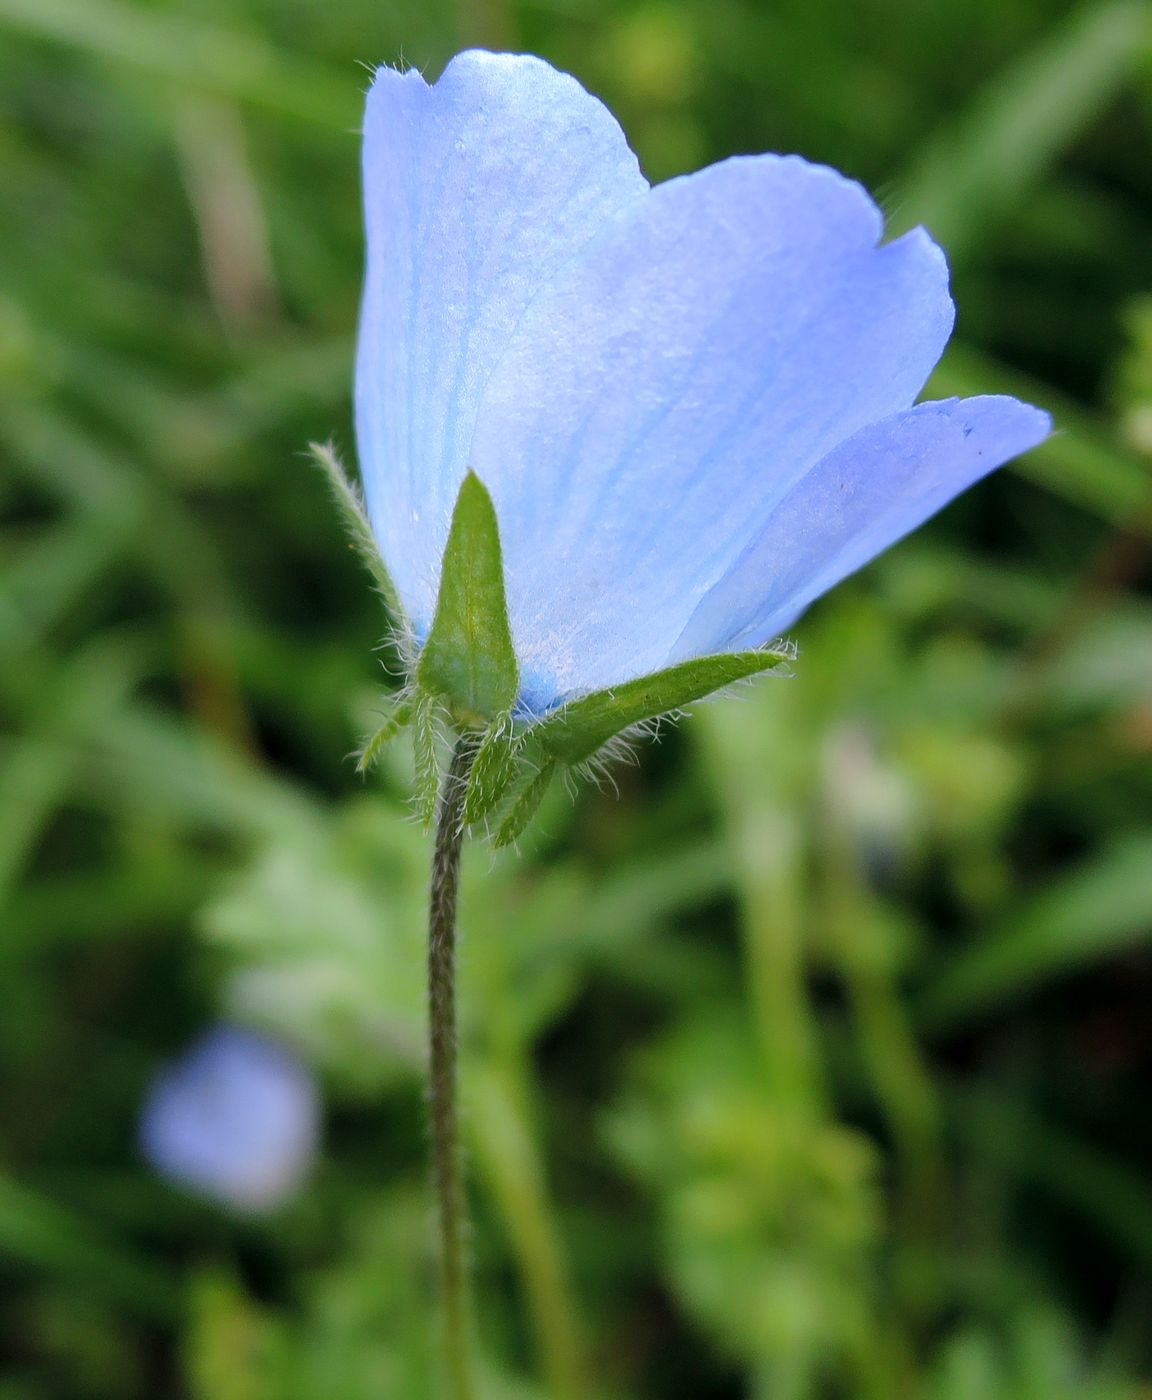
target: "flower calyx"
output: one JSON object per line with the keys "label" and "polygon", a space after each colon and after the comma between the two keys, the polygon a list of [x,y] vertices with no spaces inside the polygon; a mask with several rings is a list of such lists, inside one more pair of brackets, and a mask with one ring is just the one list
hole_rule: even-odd
{"label": "flower calyx", "polygon": [[[701,699],[792,660],[792,649],[781,647],[721,653],[690,659],[606,689],[576,696],[537,718],[515,714],[520,675],[508,617],[498,523],[491,497],[479,478],[470,471],[461,484],[446,542],[434,619],[403,691],[396,696],[379,729],[366,741],[357,764],[360,772],[371,767],[390,740],[406,725],[413,727],[418,811],[426,822],[431,821],[440,780],[437,734],[441,722],[471,739],[475,750],[462,812],[465,827],[486,824],[497,847],[514,843],[526,829],[558,769],[589,770],[629,737]],[[337,500],[355,499],[338,493]]]}

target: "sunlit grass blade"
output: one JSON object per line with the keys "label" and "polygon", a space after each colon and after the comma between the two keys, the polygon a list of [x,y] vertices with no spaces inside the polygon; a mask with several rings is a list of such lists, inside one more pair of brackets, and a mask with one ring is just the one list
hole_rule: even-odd
{"label": "sunlit grass blade", "polygon": [[359,90],[356,83],[334,75],[315,63],[281,54],[250,33],[159,9],[107,0],[0,0],[0,24],[142,69],[159,79],[188,83],[263,106],[282,116],[302,119],[342,130],[352,129],[358,120]]}
{"label": "sunlit grass blade", "polygon": [[1140,0],[1114,0],[1110,3],[1085,5],[1061,22],[1038,43],[992,79],[955,124],[944,128],[928,142],[901,185],[896,232],[920,222],[947,248],[951,261],[958,262],[986,236],[1006,209],[1026,198],[1029,187],[1134,76],[1152,53],[1152,7]]}

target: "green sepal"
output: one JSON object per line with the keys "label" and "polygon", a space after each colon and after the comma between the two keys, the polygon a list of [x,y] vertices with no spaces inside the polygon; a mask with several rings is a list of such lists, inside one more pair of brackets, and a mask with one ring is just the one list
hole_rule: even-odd
{"label": "green sepal", "polygon": [[488,491],[471,471],[465,476],[456,502],[444,553],[435,616],[417,664],[416,681],[424,692],[441,697],[461,728],[480,728],[511,709],[518,690],[518,670],[507,613],[502,559],[496,514]]}
{"label": "green sepal", "polygon": [[330,491],[346,530],[350,544],[368,570],[401,636],[406,635],[407,623],[397,592],[375,541],[360,491],[347,475],[332,446],[313,443],[308,447],[314,461],[324,472]]}
{"label": "green sepal", "polygon": [[612,739],[631,727],[672,712],[725,687],[793,659],[791,650],[762,650],[715,654],[680,663],[659,672],[572,700],[530,728],[529,738],[554,760],[570,766],[584,762]]}
{"label": "green sepal", "polygon": [[483,819],[504,797],[519,772],[519,761],[523,746],[522,739],[513,732],[510,714],[498,717],[481,739],[470,771],[463,809],[463,820],[466,827]]}
{"label": "green sepal", "polygon": [[417,812],[424,827],[430,826],[435,815],[439,791],[440,775],[437,759],[436,698],[426,693],[418,693],[411,710]]}
{"label": "green sepal", "polygon": [[381,725],[366,741],[357,759],[356,771],[361,774],[368,772],[375,763],[386,746],[408,723],[412,715],[412,703],[407,700],[400,700],[384,719]]}
{"label": "green sepal", "polygon": [[535,814],[550,784],[556,769],[556,762],[552,759],[546,759],[537,770],[527,769],[524,773],[524,780],[517,789],[508,811],[492,842],[497,849],[515,843]]}

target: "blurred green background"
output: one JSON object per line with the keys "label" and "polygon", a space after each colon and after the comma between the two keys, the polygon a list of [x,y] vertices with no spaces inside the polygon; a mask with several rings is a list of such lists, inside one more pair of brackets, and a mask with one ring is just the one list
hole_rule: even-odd
{"label": "blurred green background", "polygon": [[[528,48],[573,71],[617,111],[653,179],[739,151],[794,150],[838,166],[876,190],[895,230],[923,220],[950,252],[960,329],[932,391],[1015,391],[1055,412],[1061,432],[815,608],[799,628],[796,673],[708,707],[614,775],[618,789],[554,795],[520,863],[472,849],[464,894],[465,1096],[489,1400],[893,1400],[1139,1400],[1152,1390],[1152,12],[1135,0],[1066,7],[1041,0],[485,0],[138,0],[0,0],[0,1400],[434,1400],[421,1060],[422,910],[428,843],[411,819],[405,746],[365,785],[348,759],[380,706],[382,617],[302,449],[332,434],[350,456],[349,380],[362,256],[355,129],[369,65],[404,60],[433,72],[462,44]],[[318,1068],[328,1101],[327,1147],[307,1192],[270,1220],[241,1220],[153,1179],[134,1145],[139,1100],[155,1068],[222,1013],[280,1032]]]}

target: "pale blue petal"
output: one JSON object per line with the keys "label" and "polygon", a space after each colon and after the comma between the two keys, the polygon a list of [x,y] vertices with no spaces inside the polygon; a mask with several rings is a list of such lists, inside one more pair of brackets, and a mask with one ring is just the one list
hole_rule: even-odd
{"label": "pale blue petal", "polygon": [[368,96],[363,147],[367,259],[356,376],[357,438],[370,519],[382,554],[418,634],[427,629],[434,604],[441,554],[484,383],[532,297],[608,218],[648,188],[612,114],[573,79],[535,58],[474,52],[457,55],[433,87],[414,71],[380,70]]}
{"label": "pale blue petal", "polygon": [[179,1060],[164,1070],[153,1084],[141,1120],[141,1145],[153,1167],[178,1183],[242,1209],[265,1209],[279,1204],[298,1187],[316,1151],[319,1129],[319,1103],[315,1084],[307,1070],[281,1046],[254,1031],[225,1025],[206,1034]]}
{"label": "pale blue petal", "polygon": [[947,341],[953,317],[943,256],[921,230],[879,248],[882,217],[863,189],[833,172],[790,156],[734,159],[658,187],[622,212],[530,306],[485,391],[469,461],[494,495],[504,547],[512,628],[530,706],[545,707],[562,694],[610,685],[663,662],[696,606],[762,528],[773,507],[818,459],[865,424],[911,405]]}
{"label": "pale blue petal", "polygon": [[1044,440],[1051,430],[1049,415],[1007,396],[928,402],[862,430],[815,465],[776,508],[768,524],[730,572],[704,597],[668,658],[671,662],[711,652],[755,646],[779,636],[815,599],[918,526],[982,476]]}

